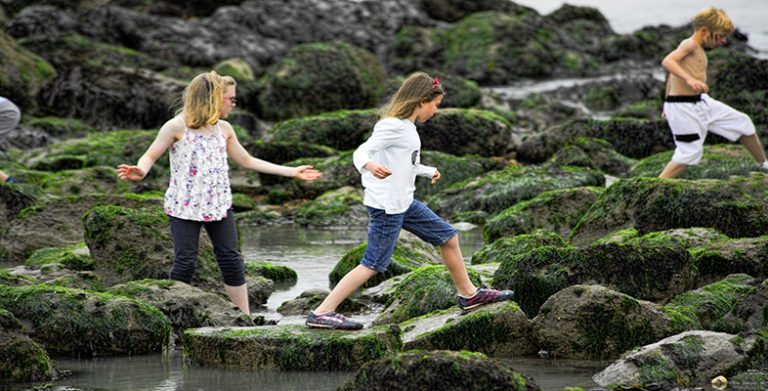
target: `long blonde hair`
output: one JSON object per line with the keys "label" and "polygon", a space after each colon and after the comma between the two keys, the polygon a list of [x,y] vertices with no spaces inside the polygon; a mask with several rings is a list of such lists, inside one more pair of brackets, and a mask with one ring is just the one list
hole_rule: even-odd
{"label": "long blonde hair", "polygon": [[440,95],[445,95],[445,90],[439,82],[437,77],[433,78],[426,73],[422,72],[417,72],[410,75],[402,84],[398,90],[380,110],[380,118],[389,117],[406,118],[411,116],[420,103],[424,103],[432,101]]}
{"label": "long blonde hair", "polygon": [[192,129],[197,129],[206,126],[216,124],[220,117],[223,97],[228,87],[237,85],[233,77],[219,75],[214,71],[197,74],[185,89],[183,95],[183,108],[176,114],[183,114],[187,126]]}
{"label": "long blonde hair", "polygon": [[694,18],[694,29],[697,30],[702,27],[706,27],[711,33],[723,33],[727,35],[734,31],[734,27],[733,23],[724,10],[713,7],[709,7],[696,14]]}

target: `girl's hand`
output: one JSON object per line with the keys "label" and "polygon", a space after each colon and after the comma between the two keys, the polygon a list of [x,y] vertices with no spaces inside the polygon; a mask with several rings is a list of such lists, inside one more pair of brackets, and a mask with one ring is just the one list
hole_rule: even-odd
{"label": "girl's hand", "polygon": [[311,181],[319,178],[323,175],[321,172],[315,169],[310,165],[303,165],[295,168],[292,176],[295,178],[306,181]]}
{"label": "girl's hand", "polygon": [[431,184],[435,185],[434,184],[441,178],[441,173],[438,171],[437,170],[431,180]]}
{"label": "girl's hand", "polygon": [[127,180],[137,181],[141,181],[145,177],[146,173],[137,166],[119,165],[116,170],[117,174],[118,174],[119,178]]}
{"label": "girl's hand", "polygon": [[371,172],[374,176],[379,179],[383,179],[391,175],[392,173],[390,169],[382,165],[377,164],[373,162],[368,162],[364,167]]}

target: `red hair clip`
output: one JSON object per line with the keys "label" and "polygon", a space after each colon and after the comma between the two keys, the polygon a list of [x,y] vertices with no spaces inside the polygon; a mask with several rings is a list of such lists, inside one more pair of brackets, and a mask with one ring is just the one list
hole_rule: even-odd
{"label": "red hair clip", "polygon": [[439,80],[437,76],[435,76],[433,80],[432,90],[439,86]]}

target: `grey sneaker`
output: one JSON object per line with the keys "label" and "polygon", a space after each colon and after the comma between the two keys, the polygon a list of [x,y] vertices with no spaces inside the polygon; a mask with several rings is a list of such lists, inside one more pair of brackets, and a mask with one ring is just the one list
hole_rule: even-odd
{"label": "grey sneaker", "polygon": [[514,295],[514,291],[508,290],[504,290],[500,291],[492,289],[479,288],[473,296],[469,298],[462,297],[457,295],[458,305],[460,309],[466,311],[483,305],[506,300],[511,300]]}
{"label": "grey sneaker", "polygon": [[310,327],[317,328],[339,329],[346,330],[358,330],[363,328],[363,324],[358,322],[353,321],[341,314],[334,312],[330,312],[323,314],[316,314],[312,310],[307,317],[305,324]]}
{"label": "grey sneaker", "polygon": [[761,164],[759,164],[761,170],[767,172],[768,172],[768,159]]}

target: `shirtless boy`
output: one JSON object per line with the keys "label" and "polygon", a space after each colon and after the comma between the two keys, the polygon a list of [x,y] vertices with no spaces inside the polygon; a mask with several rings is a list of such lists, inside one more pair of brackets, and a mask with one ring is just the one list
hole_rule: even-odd
{"label": "shirtless boy", "polygon": [[733,23],[723,10],[711,7],[698,13],[694,18],[694,32],[690,37],[682,41],[678,47],[664,58],[661,65],[670,73],[666,86],[666,94],[663,111],[671,129],[676,147],[671,160],[660,174],[659,178],[673,178],[681,174],[688,165],[698,164],[702,158],[703,146],[706,135],[710,131],[733,142],[738,141],[744,145],[762,169],[768,171],[768,162],[752,122],[748,116],[708,96],[707,73],[708,60],[704,50],[718,47],[726,42],[726,38],[734,29]]}

